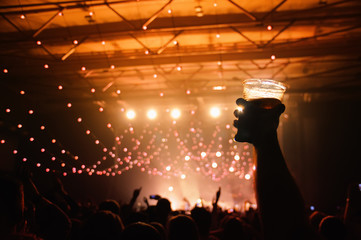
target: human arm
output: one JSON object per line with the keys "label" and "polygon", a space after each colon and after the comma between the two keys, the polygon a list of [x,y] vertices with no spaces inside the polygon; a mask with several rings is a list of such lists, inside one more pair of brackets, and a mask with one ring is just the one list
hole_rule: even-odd
{"label": "human arm", "polygon": [[288,168],[284,158],[278,141],[277,130],[279,122],[279,117],[285,109],[285,106],[281,103],[271,109],[264,109],[251,102],[239,98],[236,103],[244,107],[243,112],[235,111],[235,115],[238,119],[234,121],[234,125],[238,130],[235,140],[239,142],[248,142],[253,144],[255,153],[255,161],[256,169],[254,173],[255,179],[255,189],[257,202],[265,239],[309,239],[306,213],[302,196]]}
{"label": "human arm", "polygon": [[139,188],[134,190],[133,193],[132,199],[131,199],[129,204],[130,208],[134,208],[133,207],[139,195],[142,188],[141,187]]}
{"label": "human arm", "polygon": [[217,229],[218,227],[218,203],[221,193],[221,188],[220,186],[216,194],[216,197],[212,204],[211,222],[211,229]]}

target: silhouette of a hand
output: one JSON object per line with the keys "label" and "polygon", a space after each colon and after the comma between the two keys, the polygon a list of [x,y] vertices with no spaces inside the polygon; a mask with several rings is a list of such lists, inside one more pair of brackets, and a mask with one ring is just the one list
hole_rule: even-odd
{"label": "silhouette of a hand", "polygon": [[133,198],[136,199],[139,195],[142,188],[142,187],[139,188],[134,190],[133,193]]}
{"label": "silhouette of a hand", "polygon": [[235,137],[235,141],[240,142],[248,142],[254,144],[256,144],[263,140],[265,137],[276,134],[279,122],[279,116],[285,111],[285,106],[280,102],[272,108],[265,109],[260,106],[260,102],[254,101],[248,101],[240,97],[236,102],[236,104],[244,109],[242,111],[236,110],[234,112],[235,117],[239,119],[234,120],[234,127],[236,127],[238,131]]}

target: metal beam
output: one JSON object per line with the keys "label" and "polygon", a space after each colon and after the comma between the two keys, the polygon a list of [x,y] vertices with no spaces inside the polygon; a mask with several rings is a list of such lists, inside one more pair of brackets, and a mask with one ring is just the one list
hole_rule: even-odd
{"label": "metal beam", "polygon": [[161,54],[173,40],[177,38],[183,31],[178,31],[171,39],[160,48],[157,50],[157,54]]}
{"label": "metal beam", "polygon": [[282,28],[273,38],[269,40],[266,44],[262,45],[263,48],[267,47],[267,46],[275,40],[278,36],[292,25],[295,21],[291,21],[291,22]]}
{"label": "metal beam", "polygon": [[80,41],[79,42],[79,43],[71,48],[67,53],[62,56],[61,60],[64,61],[72,54],[73,54],[78,46],[85,41],[87,37],[85,37]]}
{"label": "metal beam", "polygon": [[284,0],[277,5],[263,17],[262,16],[261,22],[262,22],[266,19],[273,13],[288,0]]}
{"label": "metal beam", "polygon": [[261,46],[249,38],[236,28],[232,26],[231,28],[230,26],[231,29],[239,34],[248,41],[254,45],[258,48]]}
{"label": "metal beam", "polygon": [[61,13],[62,13],[63,9],[61,8],[62,9],[58,10],[58,12],[54,15],[46,22],[34,33],[32,37],[34,38],[40,34],[48,25],[50,25],[51,22]]}
{"label": "metal beam", "polygon": [[110,9],[118,16],[129,26],[133,29],[137,29],[132,23],[123,16],[116,11],[115,9],[110,6],[108,2],[106,2],[107,7]]}
{"label": "metal beam", "polygon": [[248,17],[252,20],[255,21],[257,21],[257,18],[251,13],[239,5],[233,1],[232,0],[228,0],[229,2],[238,8]]}
{"label": "metal beam", "polygon": [[148,25],[156,19],[159,15],[167,6],[171,4],[173,0],[169,0],[168,3],[167,3],[155,13],[144,23],[142,27],[144,30],[147,29]]}

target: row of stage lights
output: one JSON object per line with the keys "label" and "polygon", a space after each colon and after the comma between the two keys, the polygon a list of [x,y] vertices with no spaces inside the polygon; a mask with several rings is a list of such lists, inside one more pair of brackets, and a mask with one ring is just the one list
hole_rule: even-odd
{"label": "row of stage lights", "polygon": [[[181,110],[177,108],[173,108],[175,109],[166,109],[166,112],[169,113],[171,118],[175,120],[180,118],[182,114]],[[216,118],[220,117],[222,112],[221,108],[214,106],[216,107],[211,107],[209,110],[209,114],[212,118]],[[149,109],[146,113],[146,115],[148,119],[153,120],[157,118],[158,114],[157,110],[153,109]],[[135,111],[135,110],[130,109],[126,111],[126,117],[131,120],[136,118],[137,114]],[[242,108],[240,107],[237,108],[238,111],[242,111]],[[192,110],[191,113],[193,115],[196,113],[194,112],[196,111]]]}

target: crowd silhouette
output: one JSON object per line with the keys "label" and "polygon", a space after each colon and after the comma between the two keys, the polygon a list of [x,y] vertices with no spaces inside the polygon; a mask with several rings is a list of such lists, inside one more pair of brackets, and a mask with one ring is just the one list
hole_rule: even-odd
{"label": "crowd silhouette", "polygon": [[[122,204],[112,199],[106,199],[98,204],[81,204],[75,201],[67,192],[59,178],[55,178],[53,191],[45,195],[39,192],[32,179],[31,173],[24,172],[16,176],[4,174],[0,177],[0,239],[29,240],[33,239],[56,240],[206,240],[229,240],[234,239],[245,240],[292,239],[323,239],[327,240],[336,239],[340,240],[361,239],[361,186],[357,183],[351,184],[348,190],[344,213],[336,216],[318,211],[310,213],[306,210],[301,193],[288,169],[277,139],[277,130],[280,116],[285,108],[282,103],[271,109],[263,109],[254,104],[243,99],[238,99],[236,104],[244,106],[243,112],[235,111],[236,119],[233,124],[238,130],[237,141],[253,143],[256,155],[255,184],[255,190],[257,202],[257,209],[250,208],[243,212],[230,212],[218,206],[218,202],[221,197],[221,188],[217,191],[211,208],[194,206],[190,212],[180,210],[174,211],[169,200],[158,195],[152,197],[157,200],[156,205],[149,205],[147,198],[143,199],[147,207],[138,211],[134,207],[142,189],[135,189],[129,203]],[[278,199],[282,199],[283,207],[279,206]]]}

